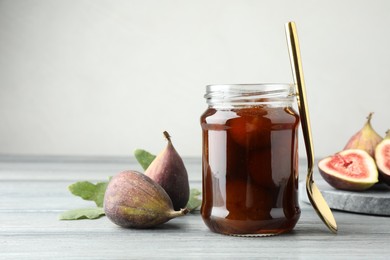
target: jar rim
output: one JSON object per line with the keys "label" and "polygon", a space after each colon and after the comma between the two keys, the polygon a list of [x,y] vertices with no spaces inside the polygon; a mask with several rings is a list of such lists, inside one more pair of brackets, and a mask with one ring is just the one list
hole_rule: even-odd
{"label": "jar rim", "polygon": [[289,104],[293,102],[295,94],[294,84],[286,83],[261,83],[257,84],[224,84],[206,85],[206,93],[204,97],[209,105],[216,106],[214,105],[223,106],[229,105],[240,106],[248,106],[264,104],[272,104],[274,105]]}
{"label": "jar rim", "polygon": [[212,91],[221,91],[225,90],[242,92],[254,90],[261,89],[265,91],[280,90],[284,90],[288,91],[294,89],[294,84],[288,83],[251,83],[247,84],[211,84],[206,86],[206,90],[207,92]]}

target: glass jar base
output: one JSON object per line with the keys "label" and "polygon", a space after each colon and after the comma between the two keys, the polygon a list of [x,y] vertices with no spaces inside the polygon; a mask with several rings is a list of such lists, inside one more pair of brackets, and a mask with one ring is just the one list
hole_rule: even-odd
{"label": "glass jar base", "polygon": [[230,220],[225,218],[213,217],[206,218],[205,219],[203,215],[203,220],[206,225],[212,232],[220,234],[229,236],[244,237],[267,237],[279,235],[291,232],[294,228],[300,216],[299,212],[292,218],[290,219],[279,219],[251,221],[247,220],[243,221],[235,220]]}
{"label": "glass jar base", "polygon": [[270,237],[279,235],[291,232],[291,230],[285,230],[277,232],[261,233],[253,233],[243,234],[237,233],[239,234],[226,233],[214,231],[212,232],[228,236],[239,237],[248,237],[246,238],[255,237]]}
{"label": "glass jar base", "polygon": [[282,233],[270,233],[268,234],[228,234],[229,236],[240,237],[249,237],[247,238],[254,237],[269,237],[276,236]]}

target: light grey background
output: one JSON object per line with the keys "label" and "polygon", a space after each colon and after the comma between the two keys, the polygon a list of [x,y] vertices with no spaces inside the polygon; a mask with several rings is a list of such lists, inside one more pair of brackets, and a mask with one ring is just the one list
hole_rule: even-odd
{"label": "light grey background", "polygon": [[[161,132],[168,129],[179,152],[185,156],[201,156],[201,136],[199,117],[206,108],[203,96],[206,84],[233,83],[292,82],[283,24],[290,20],[296,21],[300,38],[312,123],[316,155],[322,157],[342,149],[350,136],[362,126],[368,113],[374,111],[373,125],[382,136],[390,126],[390,1],[383,0],[259,1],[200,0],[182,1],[165,0],[109,1],[0,0],[0,154],[93,155],[131,155],[135,148],[143,148],[157,153],[166,145]],[[299,149],[304,157],[302,141]]]}

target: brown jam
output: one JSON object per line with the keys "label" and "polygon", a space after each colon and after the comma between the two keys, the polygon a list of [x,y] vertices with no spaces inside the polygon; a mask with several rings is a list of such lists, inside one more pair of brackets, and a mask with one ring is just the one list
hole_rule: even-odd
{"label": "brown jam", "polygon": [[297,131],[299,117],[290,106],[278,106],[260,105],[237,108],[217,109],[209,107],[201,118],[201,124],[203,131],[203,200],[201,210],[202,217],[206,225],[214,232],[232,235],[272,235],[287,232],[293,229],[301,215],[298,200],[298,155],[297,150],[298,144]]}

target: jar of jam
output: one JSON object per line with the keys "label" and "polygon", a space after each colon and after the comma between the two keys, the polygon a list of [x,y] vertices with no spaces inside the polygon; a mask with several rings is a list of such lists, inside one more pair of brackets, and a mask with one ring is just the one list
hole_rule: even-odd
{"label": "jar of jam", "polygon": [[209,107],[201,117],[201,125],[203,132],[203,155],[202,160],[203,176],[202,189],[203,199],[201,209],[202,218],[210,230],[218,233],[241,236],[262,236],[273,235],[287,232],[293,229],[301,215],[298,200],[298,142],[297,133],[299,117],[292,107],[295,97],[293,84],[242,84],[240,85],[208,85],[205,98]]}

